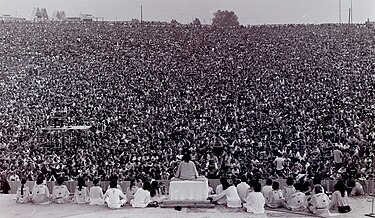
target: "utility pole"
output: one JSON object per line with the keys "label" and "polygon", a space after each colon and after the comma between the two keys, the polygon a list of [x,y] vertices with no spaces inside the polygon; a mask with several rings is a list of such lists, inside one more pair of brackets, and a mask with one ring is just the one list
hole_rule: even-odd
{"label": "utility pole", "polygon": [[143,8],[141,4],[140,9],[140,21],[142,24],[143,20]]}
{"label": "utility pole", "polygon": [[352,0],[351,1],[351,23],[353,23],[353,7]]}
{"label": "utility pole", "polygon": [[351,24],[351,9],[349,7],[349,16],[348,20],[349,22],[347,23]]}
{"label": "utility pole", "polygon": [[341,25],[341,0],[339,0],[339,22]]}

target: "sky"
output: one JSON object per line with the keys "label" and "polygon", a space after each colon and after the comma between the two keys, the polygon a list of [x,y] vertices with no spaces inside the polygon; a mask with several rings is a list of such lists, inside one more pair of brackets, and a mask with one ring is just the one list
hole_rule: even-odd
{"label": "sky", "polygon": [[[218,10],[227,10],[234,11],[239,18],[240,23],[244,25],[269,24],[310,23],[339,23],[339,4],[340,0],[0,0],[0,15],[7,14],[28,19],[31,19],[31,15],[34,7],[46,8],[50,17],[55,10],[64,11],[68,17],[78,16],[81,12],[91,14],[96,17],[104,17],[105,20],[130,20],[134,18],[140,19],[140,7],[142,4],[143,12],[143,20],[149,20],[170,21],[174,19],[181,23],[189,23],[195,18],[200,19],[202,23],[210,23],[214,12]],[[358,23],[364,23],[368,18],[373,21],[375,20],[375,0],[352,0],[353,4],[353,22]],[[341,0],[342,10],[341,16],[342,22],[348,22],[348,12],[351,0]]]}

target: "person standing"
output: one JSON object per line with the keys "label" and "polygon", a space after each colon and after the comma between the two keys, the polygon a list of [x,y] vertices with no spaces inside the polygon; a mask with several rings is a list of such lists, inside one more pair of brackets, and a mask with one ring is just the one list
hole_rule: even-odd
{"label": "person standing", "polygon": [[338,146],[336,146],[333,152],[333,157],[335,165],[335,168],[337,172],[342,166],[343,162],[343,155],[341,151]]}

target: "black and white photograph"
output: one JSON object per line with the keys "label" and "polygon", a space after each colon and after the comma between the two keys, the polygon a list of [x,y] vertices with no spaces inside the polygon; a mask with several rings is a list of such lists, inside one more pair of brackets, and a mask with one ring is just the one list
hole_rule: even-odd
{"label": "black and white photograph", "polygon": [[0,0],[0,218],[7,218],[168,218],[208,218],[333,217],[342,218],[375,217],[375,0]]}

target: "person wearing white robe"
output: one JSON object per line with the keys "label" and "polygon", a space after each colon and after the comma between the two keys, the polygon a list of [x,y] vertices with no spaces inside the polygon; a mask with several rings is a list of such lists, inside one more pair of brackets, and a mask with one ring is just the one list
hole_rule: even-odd
{"label": "person wearing white robe", "polygon": [[308,204],[308,209],[315,215],[322,217],[329,217],[331,213],[330,213],[329,209],[330,203],[331,202],[329,198],[326,194],[321,191],[323,191],[322,187],[318,186],[317,185],[314,189],[314,193],[311,198],[311,199]]}
{"label": "person wearing white robe", "polygon": [[288,202],[290,200],[290,196],[294,193],[296,192],[296,190],[294,186],[293,187],[294,183],[294,182],[293,178],[289,177],[288,177],[286,181],[286,185],[282,190],[282,192],[286,202]]}
{"label": "person wearing white robe", "polygon": [[220,194],[213,195],[211,196],[213,201],[216,201],[223,197],[226,197],[226,206],[229,207],[233,208],[237,208],[242,206],[240,197],[239,196],[236,187],[232,185],[228,185],[230,184],[225,180],[225,182],[223,179],[222,184],[223,188],[223,192],[219,193]]}
{"label": "person wearing white robe", "polygon": [[266,181],[266,185],[264,187],[263,185],[262,192],[262,193],[265,199],[267,205],[268,202],[269,194],[272,190],[272,183],[273,183],[272,179],[268,178]]}
{"label": "person wearing white robe", "polygon": [[99,185],[99,179],[95,179],[93,182],[94,186],[93,185],[90,189],[90,205],[104,205],[104,197],[102,188]]}
{"label": "person wearing white robe", "polygon": [[266,205],[271,208],[275,208],[284,207],[285,205],[285,199],[283,195],[282,196],[282,192],[279,188],[279,183],[277,182],[273,182],[272,187],[272,191],[270,192],[269,193],[268,199]]}
{"label": "person wearing white robe", "polygon": [[18,187],[16,195],[16,202],[19,203],[29,203],[30,201],[30,192],[29,187],[25,187],[24,185],[26,184],[26,179],[22,178],[24,179],[21,179],[21,185],[22,186]]}
{"label": "person wearing white robe", "polygon": [[58,204],[68,203],[71,199],[70,197],[70,193],[66,185],[63,185],[64,179],[61,177],[59,177],[56,182],[57,182],[57,185],[54,186],[52,193],[52,201]]}
{"label": "person wearing white robe", "polygon": [[78,183],[74,193],[73,203],[81,204],[85,204],[89,202],[89,191],[87,187],[86,186],[84,179],[81,177],[78,178]]}
{"label": "person wearing white robe", "polygon": [[122,192],[122,191],[117,188],[117,182],[116,180],[112,180],[111,182],[110,180],[110,187],[106,192],[104,196],[105,201],[110,209],[117,209],[123,206],[126,202],[126,197]]}
{"label": "person wearing white robe", "polygon": [[302,211],[306,209],[307,205],[307,200],[306,195],[302,192],[301,191],[301,184],[298,183],[294,185],[295,189],[295,192],[289,195],[288,201],[287,199],[286,202],[286,208],[292,210],[298,211]]}
{"label": "person wearing white robe", "polygon": [[126,193],[127,201],[130,202],[134,197],[134,195],[138,189],[138,187],[136,185],[136,179],[132,178],[134,179],[131,179],[129,187],[127,187]]}
{"label": "person wearing white robe", "polygon": [[260,214],[265,212],[264,205],[265,207],[265,199],[262,193],[261,192],[261,184],[259,183],[254,183],[253,185],[254,191],[249,193],[246,199],[245,198],[245,202],[243,205],[247,212],[256,214]]}
{"label": "person wearing white robe", "polygon": [[247,182],[247,178],[244,174],[241,178],[241,184],[240,182],[237,186],[237,191],[240,198],[242,202],[245,202],[247,195],[249,192],[249,190],[250,186],[245,182]]}
{"label": "person wearing white robe", "polygon": [[47,186],[45,185],[43,185],[43,178],[38,178],[35,185],[32,190],[32,197],[31,201],[35,204],[40,204],[42,205],[51,203],[50,193]]}
{"label": "person wearing white robe", "polygon": [[130,203],[132,207],[139,208],[144,208],[146,207],[152,202],[150,194],[151,186],[150,182],[146,181],[145,183],[144,181],[143,187],[138,189],[134,195],[134,199],[131,200]]}
{"label": "person wearing white robe", "polygon": [[[223,187],[222,183],[226,181],[228,179],[225,177],[221,177],[220,179],[220,183],[222,184],[217,185],[215,192],[217,194],[219,194],[223,192]],[[222,205],[226,204],[227,200],[226,201],[226,196],[221,197],[223,198],[218,199],[216,203],[220,205]]]}

